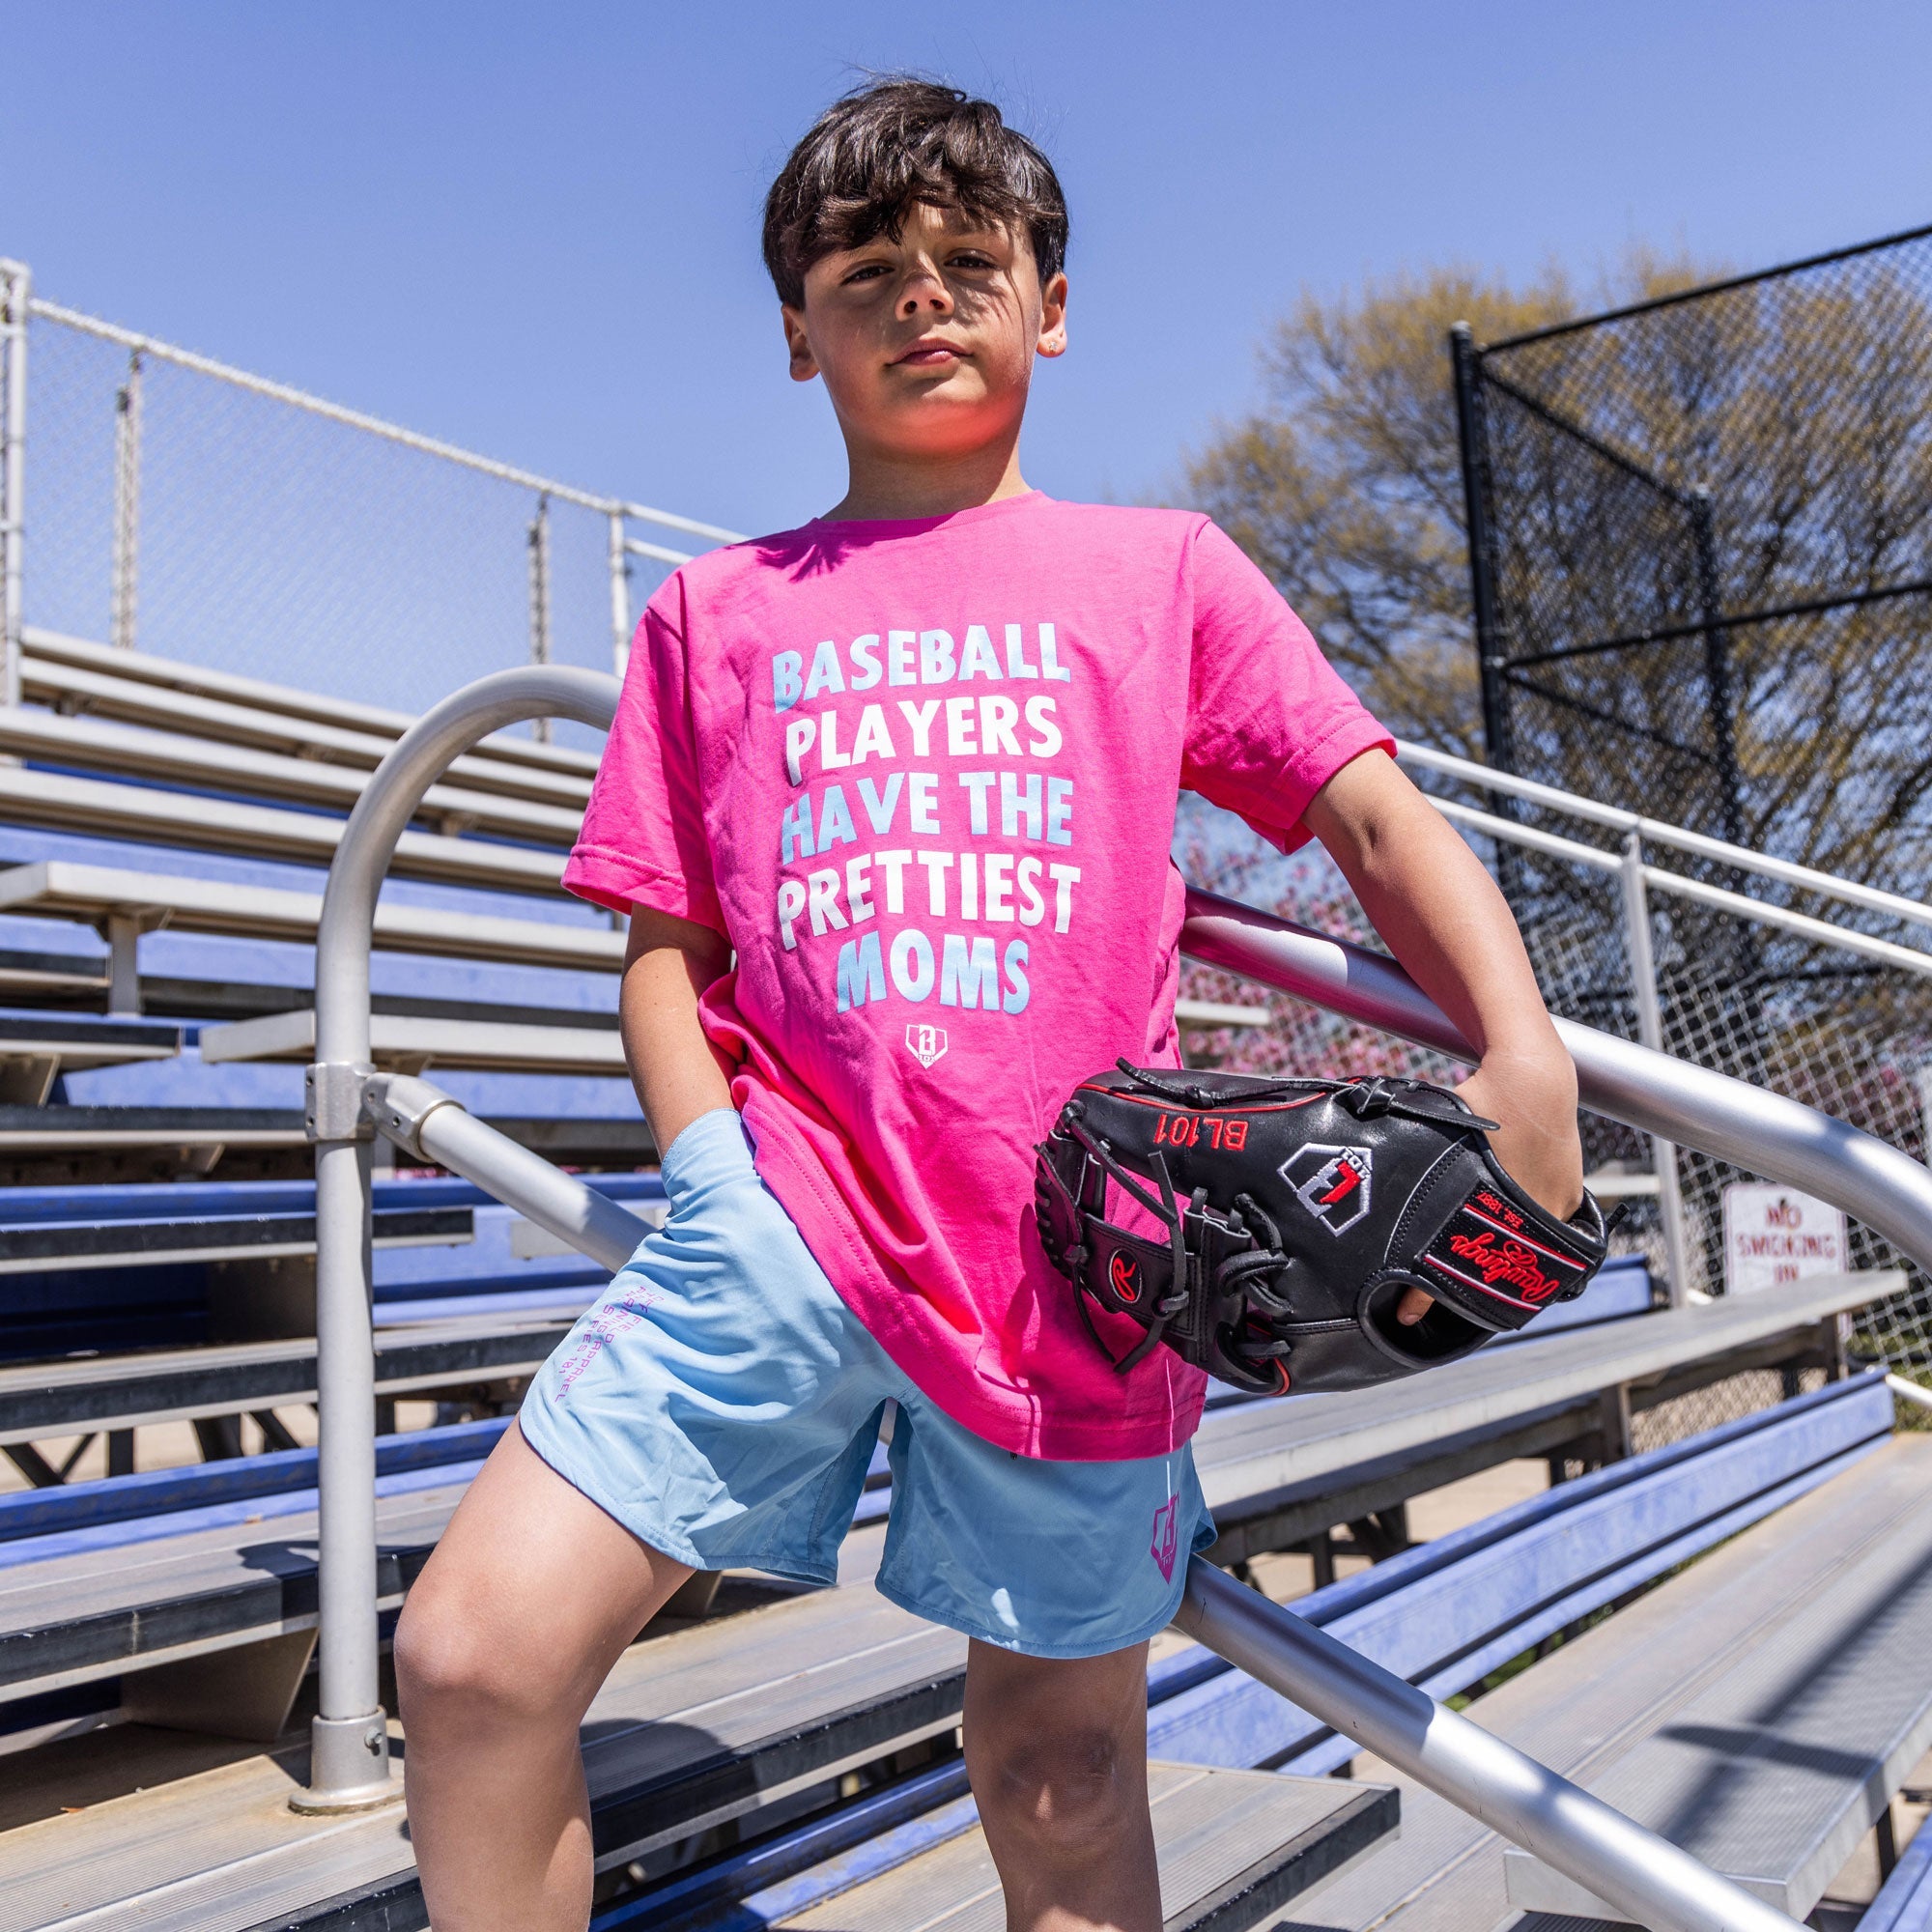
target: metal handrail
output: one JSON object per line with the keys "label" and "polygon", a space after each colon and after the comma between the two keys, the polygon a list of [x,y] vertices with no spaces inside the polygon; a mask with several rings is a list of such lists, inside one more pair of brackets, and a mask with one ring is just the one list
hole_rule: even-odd
{"label": "metal handrail", "polygon": [[1175,1625],[1238,1668],[1586,1888],[1623,1918],[1658,1932],[1792,1932],[1795,1921],[1689,1854],[1321,1630],[1195,1555]]}
{"label": "metal handrail", "polygon": [[319,1448],[319,1706],[313,1724],[310,1784],[291,1801],[299,1810],[338,1811],[388,1802],[400,1793],[389,1774],[386,1719],[380,1701],[373,1414],[374,1383],[371,1269],[371,1124],[364,1108],[371,1054],[370,956],[377,898],[399,839],[430,787],[455,759],[494,731],[535,717],[563,717],[609,730],[620,688],[611,675],[572,668],[534,667],[494,673],[467,686],[418,719],[379,763],[350,815],[330,867],[319,923],[316,951],[316,1061],[308,1070],[307,1126],[316,1151],[317,1316]]}
{"label": "metal handrail", "polygon": [[[610,1267],[622,1265],[643,1227],[633,1216],[475,1120],[430,1084],[371,1068],[369,956],[377,894],[402,830],[445,766],[487,733],[532,716],[565,716],[608,729],[618,698],[615,679],[588,671],[546,668],[502,672],[467,687],[419,720],[385,757],[354,810],[331,868],[317,946],[317,1062],[309,1070],[309,1124],[317,1150],[318,1366],[320,1404],[322,1682],[309,1788],[293,1801],[302,1809],[349,1809],[391,1800],[385,1719],[377,1690],[370,1160],[372,1122],[416,1155],[444,1163]],[[1639,1921],[1668,1932],[1770,1932],[1791,1920],[1395,1676],[1195,1559],[1180,1621],[1207,1644]],[[1573,1023],[1557,1022],[1590,1108],[1824,1196],[1932,1266],[1932,1175],[1896,1150],[1799,1103]],[[1392,960],[1208,894],[1190,893],[1181,944],[1189,954],[1437,1050],[1473,1057],[1456,1028]]]}
{"label": "metal handrail", "polygon": [[[1515,797],[1560,813],[1720,864],[1914,923],[1932,926],[1932,905],[1700,834],[1436,750],[1404,741],[1397,747],[1401,761],[1458,780],[1472,787]],[[1550,837],[1503,819],[1488,818],[1480,828],[1490,835],[1544,850],[1538,839]],[[1596,848],[1579,847],[1559,856],[1592,855],[1581,864],[1614,857]],[[1431,801],[1452,817],[1469,814],[1470,807],[1448,811],[1449,802],[1430,793]],[[1779,910],[1752,900],[1747,902],[1753,916],[1773,916]],[[1682,883],[1664,873],[1656,882],[1676,889]]]}
{"label": "metal handrail", "polygon": [[[1577,1066],[1581,1103],[1590,1110],[1827,1200],[1882,1235],[1921,1265],[1932,1270],[1932,1172],[1888,1143],[1786,1096],[1559,1017],[1556,1027]],[[1393,959],[1215,895],[1190,889],[1180,948],[1201,962],[1242,975],[1413,1042],[1471,1062],[1477,1055],[1452,1023]]]}

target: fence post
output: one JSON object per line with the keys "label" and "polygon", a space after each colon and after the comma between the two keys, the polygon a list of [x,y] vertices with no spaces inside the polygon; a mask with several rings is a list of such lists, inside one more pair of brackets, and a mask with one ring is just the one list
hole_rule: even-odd
{"label": "fence post", "polygon": [[[1654,1051],[1663,1051],[1661,1005],[1657,983],[1641,836],[1634,831],[1625,839],[1621,876],[1625,915],[1626,938],[1640,1042]],[[1659,1183],[1659,1209],[1669,1272],[1669,1299],[1674,1308],[1686,1305],[1691,1284],[1676,1148],[1673,1144],[1652,1135],[1653,1165]]]}
{"label": "fence post", "polygon": [[1722,796],[1721,803],[1725,840],[1736,845],[1745,842],[1741,774],[1737,759],[1735,711],[1727,629],[1723,621],[1722,599],[1716,546],[1713,500],[1709,490],[1699,485],[1689,493],[1689,509],[1692,529],[1698,596],[1715,755]]}
{"label": "fence post", "polygon": [[[529,578],[530,662],[541,668],[551,663],[550,552],[549,495],[539,495],[536,515],[528,528]],[[532,720],[532,735],[539,743],[550,743],[552,738],[552,722],[547,716]]]}
{"label": "fence post", "polygon": [[629,571],[626,550],[626,526],[623,511],[610,513],[608,554],[611,593],[613,673],[622,681],[627,669],[631,632],[628,586]]}
{"label": "fence post", "polygon": [[1475,635],[1479,661],[1480,691],[1489,761],[1500,769],[1514,772],[1515,760],[1495,599],[1493,535],[1489,519],[1487,437],[1479,386],[1481,381],[1470,325],[1460,321],[1451,327],[1450,343],[1457,409]]}
{"label": "fence post", "polygon": [[127,384],[117,390],[110,640],[113,647],[131,650],[135,645],[138,554],[143,368],[141,351],[130,352]]}
{"label": "fence post", "polygon": [[20,703],[23,610],[24,513],[28,328],[32,275],[26,264],[0,259],[0,277],[4,277],[4,302],[0,302],[0,337],[4,337],[6,409],[0,420],[0,701],[11,707]]}

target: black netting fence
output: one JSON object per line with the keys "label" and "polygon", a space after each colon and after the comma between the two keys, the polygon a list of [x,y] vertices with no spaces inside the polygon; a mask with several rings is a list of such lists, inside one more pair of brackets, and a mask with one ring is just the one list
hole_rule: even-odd
{"label": "black netting fence", "polygon": [[[1489,346],[1454,340],[1489,760],[1511,772],[1918,901],[1932,888],[1932,226]],[[1932,983],[1923,967],[1855,957],[1818,936],[1676,895],[1654,904],[1653,937],[1665,1046],[1677,1054],[1802,1097],[1925,1158],[1932,1079]],[[1512,854],[1498,867],[1556,1009],[1627,1033],[1609,924],[1589,901],[1601,887]],[[1914,1271],[1910,1293],[1863,1318],[1866,1340],[1900,1372],[1932,1378],[1932,1288]],[[1720,1287],[1723,1190],[1739,1174],[1688,1153],[1682,1163],[1691,1272]],[[1751,895],[1924,953],[1928,924],[1750,878]],[[1747,881],[1719,858],[1688,858],[1682,871],[1709,887],[1738,892]],[[1855,1228],[1855,1265],[1899,1265],[1887,1244]]]}

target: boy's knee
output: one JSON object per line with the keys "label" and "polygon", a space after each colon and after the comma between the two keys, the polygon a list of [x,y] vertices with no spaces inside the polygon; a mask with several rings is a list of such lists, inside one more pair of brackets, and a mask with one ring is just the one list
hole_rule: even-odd
{"label": "boy's knee", "polygon": [[558,1668],[559,1660],[541,1643],[526,1643],[491,1625],[464,1604],[420,1584],[406,1603],[394,1635],[394,1659],[401,1714],[406,1724],[420,1729],[448,1723],[464,1727],[538,1719],[556,1714],[569,1700],[569,1688]]}
{"label": "boy's knee", "polygon": [[1100,1724],[1075,1724],[1003,1737],[976,1755],[975,1793],[981,1809],[993,1811],[1001,1826],[1065,1857],[1102,1848],[1136,1822],[1142,1803],[1140,1768],[1130,1762],[1118,1734]]}

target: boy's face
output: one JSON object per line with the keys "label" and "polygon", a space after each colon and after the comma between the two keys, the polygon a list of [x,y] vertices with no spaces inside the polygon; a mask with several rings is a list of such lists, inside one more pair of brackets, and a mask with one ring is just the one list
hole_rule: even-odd
{"label": "boy's face", "polygon": [[882,235],[862,246],[823,257],[806,272],[804,307],[781,309],[794,381],[822,375],[849,449],[882,457],[940,459],[967,454],[1014,432],[1024,409],[1034,355],[1056,356],[1065,348],[1066,277],[1059,273],[1042,289],[1031,245],[1024,234],[981,226],[959,211],[918,205],[897,239]]}

